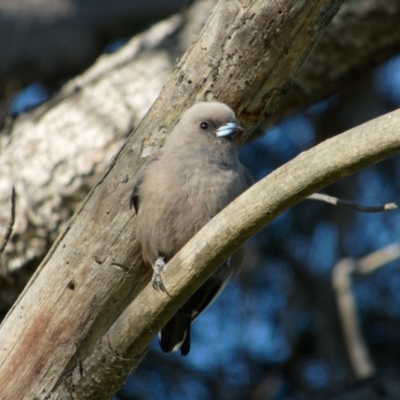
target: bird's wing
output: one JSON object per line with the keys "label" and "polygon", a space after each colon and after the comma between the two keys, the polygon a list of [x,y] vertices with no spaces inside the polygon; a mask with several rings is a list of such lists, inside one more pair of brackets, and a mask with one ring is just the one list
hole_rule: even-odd
{"label": "bird's wing", "polygon": [[130,208],[134,207],[136,215],[138,213],[139,205],[139,196],[140,186],[144,178],[144,176],[149,165],[150,165],[159,159],[157,156],[152,156],[148,161],[143,168],[138,177],[134,185],[130,198],[129,205],[130,203]]}

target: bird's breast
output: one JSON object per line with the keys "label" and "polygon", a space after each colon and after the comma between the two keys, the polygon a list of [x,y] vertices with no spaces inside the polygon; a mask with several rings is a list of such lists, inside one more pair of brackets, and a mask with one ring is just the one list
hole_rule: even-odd
{"label": "bird's breast", "polygon": [[240,165],[233,165],[217,163],[205,163],[182,159],[180,163],[165,163],[151,170],[151,175],[147,177],[143,185],[143,198],[138,216],[138,236],[142,244],[144,256],[150,264],[160,255],[165,255],[168,260],[185,245],[200,229],[233,200],[246,189],[246,184]]}

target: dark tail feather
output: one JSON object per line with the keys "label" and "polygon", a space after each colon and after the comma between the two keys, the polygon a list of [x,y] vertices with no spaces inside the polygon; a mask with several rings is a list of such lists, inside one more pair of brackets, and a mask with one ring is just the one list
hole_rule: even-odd
{"label": "dark tail feather", "polygon": [[[191,318],[185,313],[180,309],[164,327],[161,331],[159,340],[162,351],[168,353],[176,349],[180,348],[181,354],[185,356],[189,353],[190,349],[190,328]],[[175,347],[180,344],[180,347],[177,348]]]}
{"label": "dark tail feather", "polygon": [[189,318],[187,318],[187,323],[186,334],[185,339],[180,349],[181,353],[181,355],[185,356],[189,353],[190,349],[190,337],[191,319]]}

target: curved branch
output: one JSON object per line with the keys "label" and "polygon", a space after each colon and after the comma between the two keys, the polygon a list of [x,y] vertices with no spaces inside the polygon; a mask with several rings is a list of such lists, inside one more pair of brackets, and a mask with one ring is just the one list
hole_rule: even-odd
{"label": "curved branch", "polygon": [[[394,155],[400,151],[400,109],[330,139],[303,153],[254,185],[228,206],[205,226],[168,264],[163,281],[170,295],[155,293],[149,284],[127,309],[113,328],[112,332],[118,331],[118,335],[113,334],[111,341],[112,348],[121,354],[140,353],[153,337],[153,333],[161,329],[173,313],[196,288],[200,286],[221,263],[250,237],[287,209],[313,192],[322,188],[347,175],[390,156]],[[135,330],[130,329],[135,325]]]}
{"label": "curved branch", "polygon": [[[75,388],[83,400],[88,387],[99,390],[104,389],[95,383],[105,381],[109,374],[109,369],[104,365],[111,365],[118,370],[123,366],[132,369],[136,367],[153,337],[165,324],[190,295],[209,277],[222,262],[249,238],[284,211],[313,192],[339,179],[364,167],[375,163],[400,151],[400,109],[353,129],[326,141],[303,153],[251,187],[213,219],[167,264],[163,278],[168,294],[156,292],[149,283],[122,314],[111,328],[105,338],[98,343],[92,355],[83,361],[83,369],[90,372],[82,380],[78,380],[78,369],[73,372]],[[127,375],[119,378],[122,384]],[[99,364],[99,359],[108,360]]]}

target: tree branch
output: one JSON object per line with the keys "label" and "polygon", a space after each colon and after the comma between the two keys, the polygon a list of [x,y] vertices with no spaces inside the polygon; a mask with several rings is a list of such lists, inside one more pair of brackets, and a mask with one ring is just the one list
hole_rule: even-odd
{"label": "tree branch", "polygon": [[376,251],[358,260],[355,267],[355,272],[361,274],[369,274],[377,269],[382,267],[389,263],[399,259],[400,257],[400,244],[396,243]]}
{"label": "tree branch", "polygon": [[357,309],[352,289],[352,274],[355,272],[363,274],[368,274],[390,262],[400,258],[400,244],[394,244],[372,253],[358,260],[350,258],[344,258],[334,266],[332,273],[333,278],[332,284],[335,291],[340,320],[348,355],[356,377],[360,380],[370,378],[375,372],[375,367],[372,361],[362,334],[358,316],[356,309]]}
{"label": "tree branch", "polygon": [[351,208],[361,212],[369,213],[373,213],[385,211],[391,211],[397,209],[397,205],[394,203],[389,203],[381,205],[375,206],[365,206],[355,202],[349,200],[341,199],[331,196],[324,194],[319,193],[315,193],[307,197],[308,200],[313,200],[322,201],[334,205],[342,206]]}

